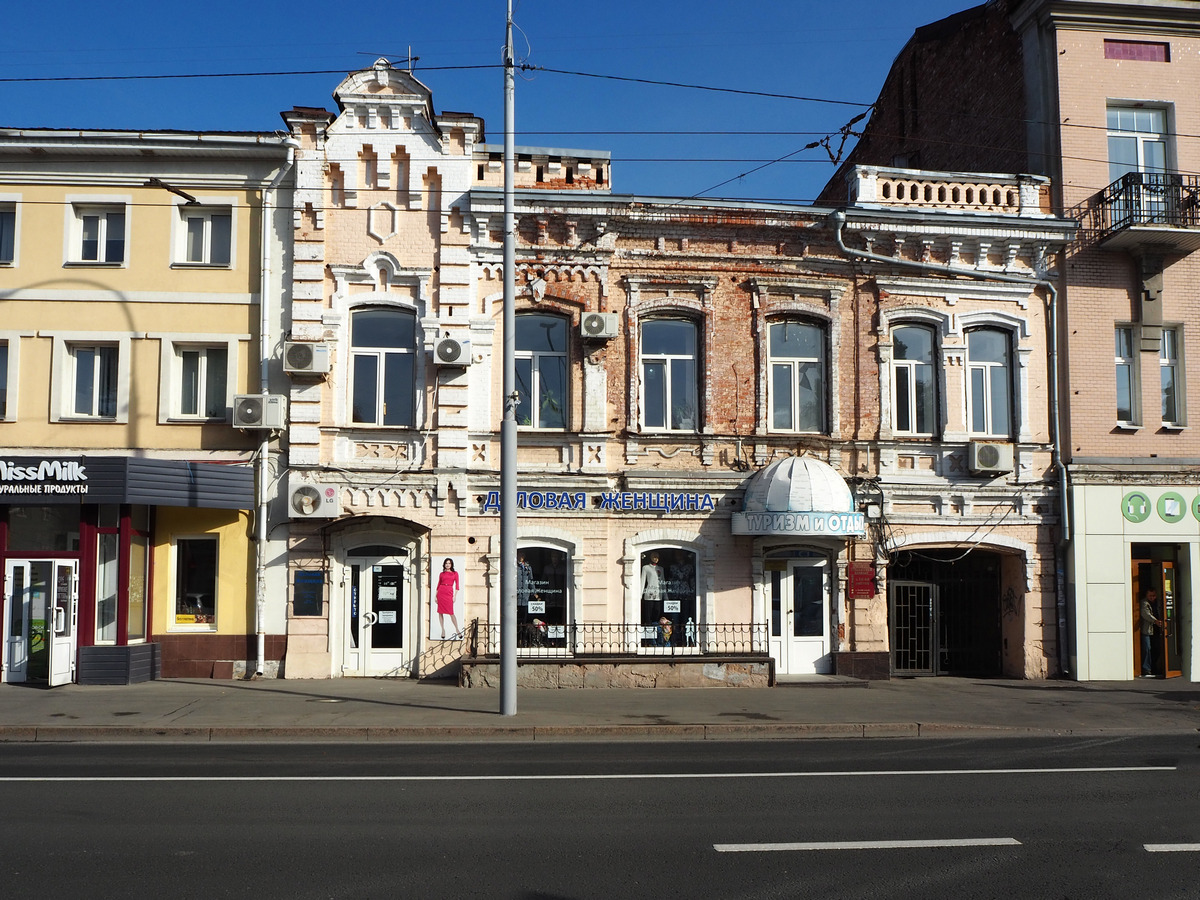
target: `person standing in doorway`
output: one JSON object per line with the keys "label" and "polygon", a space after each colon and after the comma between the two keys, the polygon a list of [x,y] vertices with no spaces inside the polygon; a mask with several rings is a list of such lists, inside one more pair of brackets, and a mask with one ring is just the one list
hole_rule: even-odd
{"label": "person standing in doorway", "polygon": [[1153,589],[1148,589],[1143,595],[1140,606],[1141,660],[1141,677],[1154,677],[1154,647],[1155,625],[1161,627],[1163,623],[1155,614],[1157,607],[1157,592]]}
{"label": "person standing in doorway", "polygon": [[[443,638],[458,639],[460,630],[455,613],[455,604],[460,588],[459,576],[455,569],[452,559],[446,558],[443,564],[443,569],[439,576],[436,592],[436,602]],[[447,632],[445,620],[448,614],[454,627],[453,633]]]}

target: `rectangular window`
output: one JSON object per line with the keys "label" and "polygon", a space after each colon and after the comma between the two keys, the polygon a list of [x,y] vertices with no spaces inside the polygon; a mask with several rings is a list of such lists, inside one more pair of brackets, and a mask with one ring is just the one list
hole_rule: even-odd
{"label": "rectangular window", "polygon": [[216,623],[215,618],[218,556],[218,541],[216,537],[181,538],[176,541],[175,572],[174,624],[178,626],[202,626],[214,630]]}
{"label": "rectangular window", "polygon": [[183,219],[183,251],[180,257],[182,262],[195,265],[228,266],[231,260],[232,214],[229,208],[200,209],[192,207],[182,207],[181,212]]}
{"label": "rectangular window", "polygon": [[1185,418],[1183,412],[1184,408],[1183,391],[1184,382],[1181,371],[1180,337],[1179,330],[1175,328],[1163,328],[1160,349],[1160,370],[1162,423],[1168,425],[1183,425]]}
{"label": "rectangular window", "polygon": [[9,356],[8,343],[5,341],[0,341],[0,421],[7,419],[8,368]]}
{"label": "rectangular window", "polygon": [[1165,42],[1156,42],[1113,40],[1104,40],[1104,54],[1106,59],[1147,61],[1154,62],[1170,62],[1169,44]]}
{"label": "rectangular window", "polygon": [[770,324],[769,330],[771,430],[822,433],[826,431],[825,344],[824,330],[817,326],[800,322],[788,321]]}
{"label": "rectangular window", "polygon": [[15,238],[16,220],[16,213],[14,204],[0,204],[0,265],[10,264],[14,261],[16,242]]}
{"label": "rectangular window", "polygon": [[934,335],[931,329],[921,326],[900,326],[893,331],[893,358],[892,362],[893,388],[894,434],[909,436],[933,436],[937,414],[935,370],[933,365],[935,345]]}
{"label": "rectangular window", "polygon": [[1137,360],[1134,348],[1134,330],[1131,325],[1116,326],[1115,333],[1116,414],[1119,424],[1136,424],[1138,420],[1137,409],[1137,399],[1139,394],[1137,375]]}
{"label": "rectangular window", "polygon": [[645,322],[641,328],[642,382],[642,424],[644,428],[694,432],[699,428],[697,369],[697,327],[694,322],[683,320],[655,320]]}
{"label": "rectangular window", "polygon": [[121,263],[125,258],[126,213],[123,207],[116,208],[76,207],[78,237],[76,262]]}
{"label": "rectangular window", "polygon": [[119,533],[102,533],[97,536],[96,614],[96,634],[95,639],[97,644],[115,644],[117,639],[118,571],[118,557]]}
{"label": "rectangular window", "polygon": [[180,346],[176,348],[179,370],[177,414],[181,417],[209,419],[224,419],[227,414],[228,349],[224,347],[196,347]]}
{"label": "rectangular window", "polygon": [[968,386],[968,418],[971,435],[987,437],[1009,437],[1011,432],[1011,374],[1009,337],[1004,331],[985,328],[971,331],[967,334],[968,355],[967,364]]}
{"label": "rectangular window", "polygon": [[97,345],[72,345],[69,350],[74,369],[73,378],[73,401],[70,413],[74,415],[98,418],[115,418],[117,413],[118,383],[118,350],[117,346]]}
{"label": "rectangular window", "polygon": [[147,627],[147,571],[149,555],[148,547],[149,539],[146,535],[136,533],[131,536],[130,547],[130,559],[128,593],[128,639],[130,643],[144,641],[146,637]]}

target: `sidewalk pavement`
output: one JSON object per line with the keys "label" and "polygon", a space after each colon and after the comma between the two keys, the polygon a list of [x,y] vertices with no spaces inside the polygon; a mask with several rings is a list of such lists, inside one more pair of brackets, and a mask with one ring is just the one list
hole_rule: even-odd
{"label": "sidewalk pavement", "polygon": [[125,686],[64,686],[51,689],[0,684],[0,742],[125,741],[242,741],[275,740],[414,741],[739,739],[845,737],[934,737],[980,735],[1050,735],[1195,734],[1200,728],[1200,685],[1180,679],[1098,683],[937,678],[910,678],[868,682],[814,675],[772,688],[518,690],[516,716],[501,716],[499,691],[401,679],[367,679],[220,681],[170,679]]}

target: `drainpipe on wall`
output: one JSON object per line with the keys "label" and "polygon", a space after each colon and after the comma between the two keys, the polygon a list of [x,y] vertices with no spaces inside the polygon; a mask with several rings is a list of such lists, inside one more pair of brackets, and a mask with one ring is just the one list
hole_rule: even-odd
{"label": "drainpipe on wall", "polygon": [[[272,304],[267,301],[270,293],[272,212],[272,196],[294,166],[295,150],[301,145],[295,138],[288,136],[280,142],[287,150],[286,162],[263,193],[261,206],[262,216],[260,272],[260,385],[263,408],[266,409],[269,386],[270,365],[274,343],[272,337],[270,317]],[[256,480],[257,508],[255,528],[256,558],[255,562],[256,576],[255,597],[256,661],[254,677],[263,677],[265,668],[266,548],[268,530],[268,465],[270,433],[265,431],[258,450],[258,471]]]}
{"label": "drainpipe on wall", "polygon": [[1061,529],[1056,548],[1055,571],[1058,657],[1061,675],[1070,673],[1067,639],[1067,611],[1064,558],[1070,539],[1071,528],[1067,490],[1067,474],[1062,455],[1059,386],[1060,382],[1058,344],[1058,291],[1049,279],[998,273],[986,273],[945,265],[906,260],[847,247],[843,239],[843,230],[846,220],[845,210],[836,210],[830,217],[839,249],[846,255],[891,266],[902,266],[933,274],[966,277],[981,281],[994,281],[1043,287],[1049,294],[1050,342],[1050,392],[1052,443],[1052,462],[1058,481]]}

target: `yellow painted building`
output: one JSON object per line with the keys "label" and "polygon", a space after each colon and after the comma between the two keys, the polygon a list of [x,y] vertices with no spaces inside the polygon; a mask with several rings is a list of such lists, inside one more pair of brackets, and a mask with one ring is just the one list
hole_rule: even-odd
{"label": "yellow painted building", "polygon": [[289,262],[291,148],[274,135],[55,131],[0,129],[0,309],[0,552],[5,566],[3,681],[120,682],[162,675],[226,677],[271,668],[281,655],[282,611],[272,620],[264,562],[270,547],[254,540],[270,528],[257,507],[256,473],[269,479],[278,459],[272,431],[235,412],[240,395],[259,395],[279,364],[263,366],[282,336],[282,298]]}

